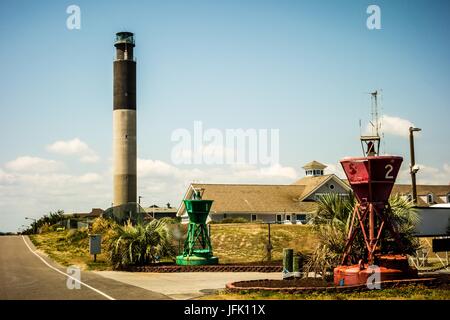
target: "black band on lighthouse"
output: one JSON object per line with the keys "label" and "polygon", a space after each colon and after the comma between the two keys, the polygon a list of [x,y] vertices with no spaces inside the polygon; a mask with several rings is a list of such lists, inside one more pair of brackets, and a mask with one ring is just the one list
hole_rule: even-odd
{"label": "black band on lighthouse", "polygon": [[114,63],[114,78],[113,101],[113,110],[122,109],[136,110],[136,62],[131,60],[115,60]]}

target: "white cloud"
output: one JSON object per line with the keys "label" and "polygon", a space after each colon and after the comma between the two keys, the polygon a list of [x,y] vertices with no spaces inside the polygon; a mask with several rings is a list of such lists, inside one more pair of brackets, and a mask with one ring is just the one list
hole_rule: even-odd
{"label": "white cloud", "polygon": [[178,206],[189,184],[193,182],[200,183],[223,183],[264,184],[289,184],[293,182],[298,178],[298,174],[294,168],[285,166],[278,164],[260,167],[251,165],[225,165],[217,166],[205,165],[200,167],[186,166],[175,166],[160,160],[144,159],[138,159],[138,194],[143,196],[142,205],[147,206],[153,204],[163,205],[168,202],[175,206]]}
{"label": "white cloud", "polygon": [[100,160],[99,156],[94,153],[91,154],[82,156],[80,159],[81,162],[86,163],[95,163],[99,161]]}
{"label": "white cloud", "polygon": [[89,151],[89,149],[88,145],[76,137],[75,139],[64,141],[63,140],[57,141],[47,147],[48,151],[54,152],[55,153],[67,155],[82,154],[88,151]]}
{"label": "white cloud", "polygon": [[[446,185],[450,184],[450,164],[446,163],[440,168],[438,168],[422,164],[418,164],[419,170],[416,176],[417,184],[437,184]],[[397,179],[399,183],[407,183],[407,184],[411,183],[411,178],[408,166],[405,166],[399,173],[398,179]]]}
{"label": "white cloud", "polygon": [[[397,117],[387,115],[383,115],[379,121],[381,125],[380,127],[382,133],[404,137],[408,137],[409,133],[409,127],[414,127],[414,125],[411,121]],[[366,128],[365,134],[373,134],[373,126],[369,123]]]}
{"label": "white cloud", "polygon": [[84,174],[78,177],[77,176],[77,181],[81,183],[86,183],[86,184],[99,182],[102,180],[102,176],[96,173],[86,173],[88,174]]}
{"label": "white cloud", "polygon": [[57,171],[62,168],[62,163],[58,162],[58,161],[29,156],[21,156],[5,164],[5,168],[6,168],[12,171],[19,172],[37,172],[41,173],[46,172],[53,172]]}
{"label": "white cloud", "polygon": [[233,166],[230,173],[232,177],[234,174],[240,181],[251,180],[258,180],[270,183],[269,181],[278,180],[289,180],[293,181],[298,177],[297,173],[295,169],[291,167],[285,167],[279,164],[275,164],[270,166],[265,167],[247,166],[249,165],[241,166]]}
{"label": "white cloud", "polygon": [[141,177],[152,176],[165,177],[170,176],[174,176],[179,173],[179,169],[169,164],[159,160],[143,159],[137,158],[137,166],[138,176]]}
{"label": "white cloud", "polygon": [[24,216],[39,217],[51,211],[62,209],[66,212],[88,212],[94,207],[101,207],[105,208],[110,205],[112,197],[112,179],[108,173],[87,173],[78,175],[56,172],[42,172],[8,171],[5,164],[5,170],[0,170],[0,230],[8,230],[15,231],[17,227],[28,222],[24,220]]}
{"label": "white cloud", "polygon": [[334,174],[340,178],[342,179],[346,179],[345,173],[344,172],[340,163],[336,163],[338,164],[324,164],[328,167],[324,170],[324,174]]}
{"label": "white cloud", "polygon": [[444,172],[448,175],[450,175],[450,165],[446,163],[443,165]]}
{"label": "white cloud", "polygon": [[199,162],[203,164],[210,165],[220,165],[233,163],[237,162],[235,158],[239,156],[244,157],[248,157],[245,149],[235,149],[221,145],[213,144],[208,144],[200,146],[194,150],[189,146],[182,148],[174,148],[172,151],[172,163],[179,165],[184,164],[194,164]]}
{"label": "white cloud", "polygon": [[299,176],[298,175],[295,169],[291,167],[286,167],[281,165],[277,163],[268,167],[262,168],[260,170],[261,174],[266,177],[277,177],[291,179],[295,179]]}
{"label": "white cloud", "polygon": [[10,184],[15,182],[15,176],[13,174],[7,173],[0,168],[0,185],[5,184]]}
{"label": "white cloud", "polygon": [[78,138],[75,138],[71,140],[65,140],[67,141],[61,140],[57,141],[48,146],[47,145],[47,150],[54,153],[64,155],[72,155],[79,156],[81,162],[89,163],[93,163],[99,161],[99,157],[86,143],[82,141]]}

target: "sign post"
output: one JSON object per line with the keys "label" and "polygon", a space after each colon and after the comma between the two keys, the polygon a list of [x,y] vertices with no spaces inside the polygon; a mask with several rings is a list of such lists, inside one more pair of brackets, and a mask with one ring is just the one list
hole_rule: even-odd
{"label": "sign post", "polygon": [[89,248],[90,254],[94,256],[94,262],[96,262],[96,255],[101,253],[101,235],[99,234],[89,234]]}

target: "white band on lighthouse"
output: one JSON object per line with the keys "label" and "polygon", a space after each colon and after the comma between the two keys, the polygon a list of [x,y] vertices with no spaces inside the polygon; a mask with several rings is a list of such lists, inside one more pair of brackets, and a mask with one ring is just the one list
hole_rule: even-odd
{"label": "white band on lighthouse", "polygon": [[119,109],[113,111],[113,135],[114,163],[113,167],[114,183],[114,193],[113,204],[116,205],[124,204],[130,202],[136,202],[136,158],[137,154],[136,147],[136,111],[128,109]]}

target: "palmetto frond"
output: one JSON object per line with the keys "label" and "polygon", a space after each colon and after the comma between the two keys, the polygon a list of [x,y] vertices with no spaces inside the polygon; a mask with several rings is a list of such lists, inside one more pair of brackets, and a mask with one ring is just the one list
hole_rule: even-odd
{"label": "palmetto frond", "polygon": [[114,234],[110,239],[110,259],[114,268],[120,268],[121,266],[138,264],[141,265],[156,261],[157,257],[173,257],[175,253],[172,243],[172,234],[169,227],[168,221],[164,219],[150,221],[147,225],[140,224],[133,226],[130,221],[124,226],[116,225]]}

